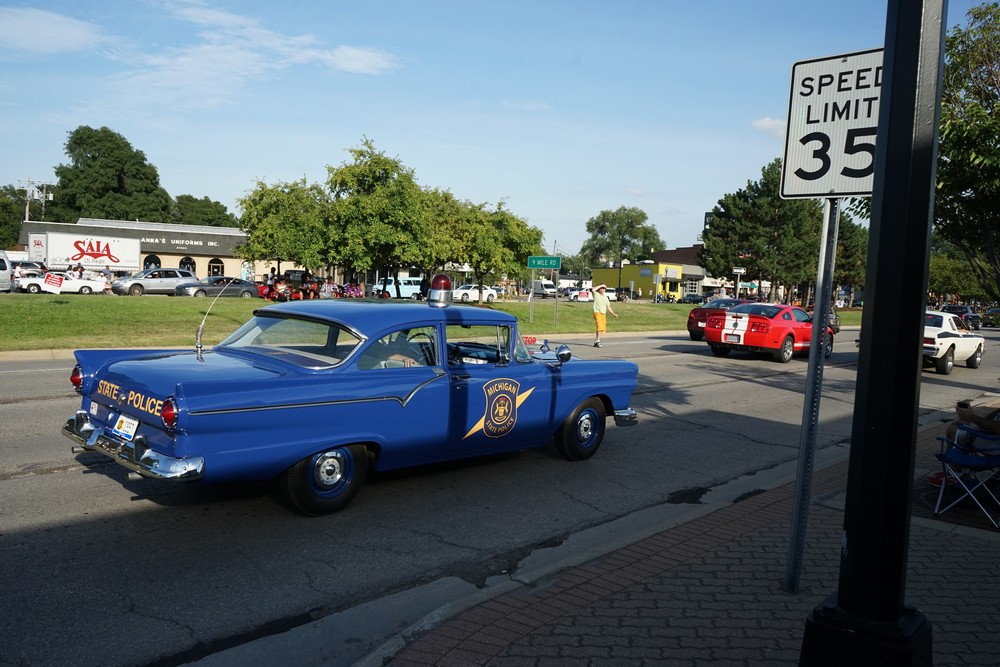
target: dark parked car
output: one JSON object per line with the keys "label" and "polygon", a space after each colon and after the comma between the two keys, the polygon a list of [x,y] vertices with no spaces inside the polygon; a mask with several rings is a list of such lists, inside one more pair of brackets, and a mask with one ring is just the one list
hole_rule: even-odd
{"label": "dark parked car", "polygon": [[968,328],[972,330],[980,330],[982,325],[982,317],[970,307],[965,305],[956,305],[944,305],[940,311],[957,315],[961,318]]}
{"label": "dark parked car", "polygon": [[213,297],[220,296],[250,298],[260,298],[260,292],[256,284],[252,282],[233,277],[217,276],[211,276],[196,282],[183,283],[174,288],[175,296]]}
{"label": "dark parked car", "polygon": [[694,293],[687,293],[681,298],[681,303],[690,304],[700,304],[704,302],[705,298],[701,295]]}
{"label": "dark parked car", "polygon": [[1000,308],[993,307],[987,310],[983,315],[981,324],[985,327],[995,327],[1000,326]]}

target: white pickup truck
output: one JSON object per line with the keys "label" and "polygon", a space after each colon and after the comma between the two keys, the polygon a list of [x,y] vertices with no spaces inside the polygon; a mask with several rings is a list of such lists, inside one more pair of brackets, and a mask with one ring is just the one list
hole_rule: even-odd
{"label": "white pickup truck", "polygon": [[35,294],[45,291],[58,291],[62,293],[69,292],[82,294],[103,293],[108,285],[102,280],[79,279],[66,272],[48,272],[42,276],[32,277],[22,277],[14,279],[12,283],[12,291],[21,291]]}

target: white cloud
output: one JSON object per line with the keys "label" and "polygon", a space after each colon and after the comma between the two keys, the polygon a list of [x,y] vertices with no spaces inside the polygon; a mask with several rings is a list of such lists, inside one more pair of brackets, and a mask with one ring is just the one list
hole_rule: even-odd
{"label": "white cloud", "polygon": [[774,138],[782,140],[785,138],[786,122],[781,119],[777,119],[769,117],[763,117],[752,121],[752,126],[759,131],[763,132]]}
{"label": "white cloud", "polygon": [[307,35],[289,36],[269,30],[253,19],[189,2],[175,2],[164,5],[172,14],[199,27],[198,41],[190,46],[178,47],[163,53],[147,56],[141,60],[144,65],[123,75],[122,82],[132,100],[183,105],[187,107],[213,107],[233,102],[252,82],[299,65],[320,64],[333,70],[355,74],[380,74],[396,67],[396,60],[389,54],[373,49],[343,45],[328,49],[321,48],[314,37]]}
{"label": "white cloud", "polygon": [[87,50],[101,43],[104,39],[99,28],[93,24],[43,10],[24,8],[0,7],[0,51],[41,54],[56,54],[82,51]]}

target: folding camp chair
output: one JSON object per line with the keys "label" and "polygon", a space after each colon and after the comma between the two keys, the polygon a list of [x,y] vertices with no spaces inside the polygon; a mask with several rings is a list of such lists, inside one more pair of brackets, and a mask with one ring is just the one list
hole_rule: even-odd
{"label": "folding camp chair", "polygon": [[[940,450],[935,456],[942,464],[942,476],[940,488],[934,511],[935,516],[941,515],[966,498],[970,498],[980,509],[994,528],[1000,528],[998,522],[984,504],[988,497],[996,508],[1000,509],[1000,500],[986,484],[1000,473],[1000,435],[988,434],[966,425],[959,425],[954,438],[943,436],[937,437],[941,444]],[[958,497],[942,508],[946,488],[952,487],[958,493]]]}

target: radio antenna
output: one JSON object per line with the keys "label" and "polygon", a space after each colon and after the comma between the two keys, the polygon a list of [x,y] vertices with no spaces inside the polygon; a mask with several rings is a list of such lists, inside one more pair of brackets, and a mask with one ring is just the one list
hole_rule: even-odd
{"label": "radio antenna", "polygon": [[199,362],[204,362],[202,351],[203,350],[202,337],[203,330],[209,314],[216,301],[221,297],[225,289],[232,284],[237,279],[234,277],[229,280],[223,287],[212,301],[209,306],[203,318],[196,331],[196,357]]}

